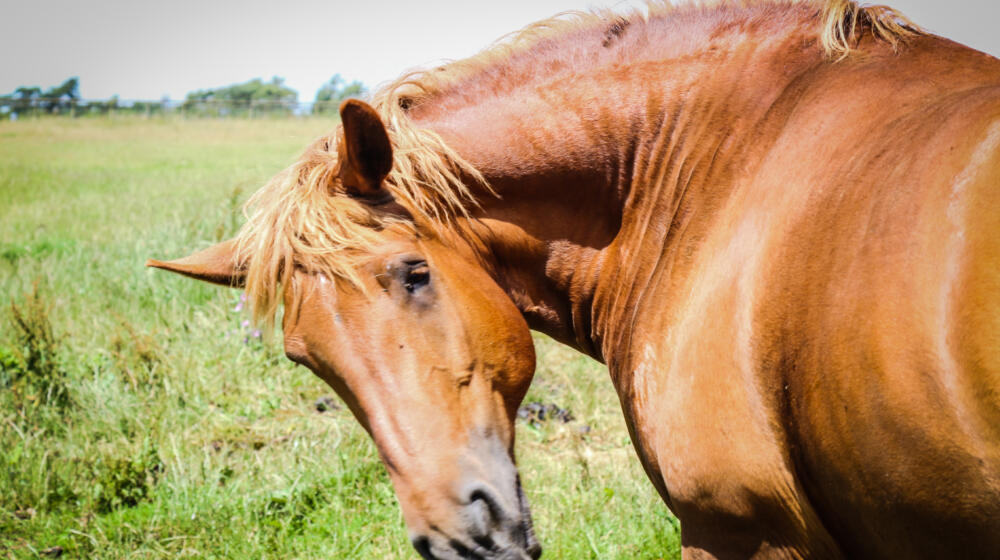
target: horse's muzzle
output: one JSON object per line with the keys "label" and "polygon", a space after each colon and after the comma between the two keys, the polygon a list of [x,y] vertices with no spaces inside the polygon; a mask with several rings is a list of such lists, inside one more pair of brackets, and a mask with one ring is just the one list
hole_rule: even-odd
{"label": "horse's muzzle", "polygon": [[414,547],[423,558],[437,560],[469,559],[482,560],[535,560],[541,556],[541,548],[535,536],[529,509],[518,477],[516,481],[516,492],[512,500],[504,500],[496,490],[484,484],[472,484],[466,491],[465,504],[457,514],[464,524],[462,536],[439,534],[413,536],[411,540]]}

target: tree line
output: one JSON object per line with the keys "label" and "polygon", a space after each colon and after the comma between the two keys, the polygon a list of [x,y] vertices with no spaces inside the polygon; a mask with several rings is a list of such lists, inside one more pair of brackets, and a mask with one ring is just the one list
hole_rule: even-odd
{"label": "tree line", "polygon": [[289,116],[295,114],[322,114],[335,112],[344,99],[364,96],[367,90],[360,81],[348,82],[337,73],[317,91],[315,100],[311,104],[299,102],[297,92],[284,84],[283,78],[275,77],[268,81],[257,78],[244,82],[223,87],[190,92],[183,101],[177,102],[165,98],[159,101],[124,101],[115,96],[105,100],[83,100],[79,93],[80,80],[76,77],[69,78],[60,85],[43,90],[36,86],[23,86],[6,95],[0,95],[0,119],[14,119],[25,116],[50,115],[67,115],[71,116],[104,115],[111,113],[129,113],[151,115],[178,113],[185,115],[217,117],[226,116]]}

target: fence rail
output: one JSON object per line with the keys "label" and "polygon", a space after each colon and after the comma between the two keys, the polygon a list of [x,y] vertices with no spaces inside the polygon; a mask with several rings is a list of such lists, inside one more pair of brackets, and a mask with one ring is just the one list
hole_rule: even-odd
{"label": "fence rail", "polygon": [[27,117],[54,116],[81,117],[103,115],[135,115],[148,117],[167,115],[175,115],[185,117],[241,117],[245,118],[311,115],[337,112],[340,101],[304,102],[285,100],[222,100],[216,99],[194,100],[163,100],[84,99],[32,97],[28,98],[0,98],[0,120],[14,120]]}

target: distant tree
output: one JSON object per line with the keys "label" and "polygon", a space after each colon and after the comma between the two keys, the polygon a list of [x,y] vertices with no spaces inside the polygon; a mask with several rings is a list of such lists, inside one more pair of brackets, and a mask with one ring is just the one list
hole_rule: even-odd
{"label": "distant tree", "polygon": [[27,99],[36,98],[40,96],[42,91],[40,87],[35,86],[31,87],[21,86],[23,87],[18,87],[15,91],[15,96],[22,99]]}
{"label": "distant tree", "polygon": [[53,87],[45,92],[44,97],[61,98],[65,97],[71,99],[79,99],[79,79],[76,77],[71,77],[65,81],[59,86]]}
{"label": "distant tree", "polygon": [[12,109],[18,113],[23,113],[30,112],[37,104],[42,92],[41,88],[35,86],[29,87],[22,86],[17,88],[14,93],[14,101]]}
{"label": "distant tree", "polygon": [[35,86],[20,86],[11,94],[0,97],[0,107],[7,113],[11,112],[21,114],[28,113],[42,109],[46,112],[52,113],[68,109],[80,98],[79,91],[79,80],[76,76],[68,79],[59,86],[51,87],[43,93],[42,88]]}
{"label": "distant tree", "polygon": [[66,111],[71,108],[72,104],[80,98],[79,91],[79,77],[71,77],[58,86],[49,89],[41,96],[44,98],[43,105],[46,111],[50,113]]}
{"label": "distant tree", "polygon": [[85,112],[94,115],[106,115],[110,113],[116,113],[121,108],[119,96],[113,95],[107,101],[94,100],[87,103],[85,107]]}
{"label": "distant tree", "polygon": [[362,82],[358,81],[348,83],[342,78],[340,74],[336,74],[317,91],[316,97],[312,109],[312,114],[321,114],[325,113],[336,112],[341,102],[349,98],[359,98],[365,95],[367,91]]}
{"label": "distant tree", "polygon": [[298,95],[296,91],[284,85],[284,78],[274,77],[269,83],[257,78],[247,82],[214,89],[200,90],[189,93],[182,107],[185,111],[222,115],[255,112],[290,114],[296,105]]}
{"label": "distant tree", "polygon": [[125,106],[120,106],[123,110],[135,115],[139,115],[148,117],[164,114],[164,104],[160,101],[147,101],[139,100],[128,102]]}

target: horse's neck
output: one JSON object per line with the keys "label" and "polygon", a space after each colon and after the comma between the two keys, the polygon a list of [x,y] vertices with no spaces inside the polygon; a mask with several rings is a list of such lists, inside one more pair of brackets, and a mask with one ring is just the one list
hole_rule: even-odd
{"label": "horse's neck", "polygon": [[431,124],[460,154],[481,170],[500,197],[482,194],[482,212],[502,233],[494,247],[504,252],[504,282],[532,326],[603,360],[620,349],[629,337],[630,309],[635,309],[664,259],[682,248],[680,235],[706,227],[732,182],[731,177],[756,142],[763,117],[796,78],[822,59],[818,48],[801,49],[802,34],[787,34],[765,41],[731,40],[712,43],[713,47],[675,59],[640,62],[625,68],[596,70],[539,92],[524,89],[450,112],[446,119]]}

